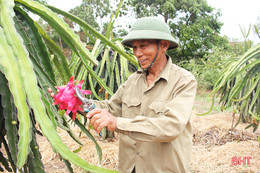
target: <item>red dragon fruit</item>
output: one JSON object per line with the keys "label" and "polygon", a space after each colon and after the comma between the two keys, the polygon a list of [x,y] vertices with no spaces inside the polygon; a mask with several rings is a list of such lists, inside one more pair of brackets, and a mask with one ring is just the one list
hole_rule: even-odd
{"label": "red dragon fruit", "polygon": [[81,107],[82,102],[79,100],[75,94],[75,87],[78,87],[84,95],[87,94],[87,95],[91,94],[91,91],[89,90],[81,90],[84,80],[80,81],[77,85],[73,84],[77,81],[72,79],[75,77],[71,77],[69,81],[66,86],[57,86],[57,93],[58,94],[54,95],[54,101],[53,105],[55,105],[59,104],[59,108],[60,110],[64,110],[65,108],[67,116],[71,111],[73,114],[72,119],[75,120],[77,110],[82,111],[83,111]]}

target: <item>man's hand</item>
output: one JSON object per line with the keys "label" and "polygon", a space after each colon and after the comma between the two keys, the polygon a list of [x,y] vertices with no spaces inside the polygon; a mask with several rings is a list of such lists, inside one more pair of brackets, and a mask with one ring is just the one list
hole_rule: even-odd
{"label": "man's hand", "polygon": [[117,118],[115,117],[111,114],[105,109],[103,109],[95,108],[95,109],[91,111],[87,114],[87,118],[90,118],[90,123],[93,127],[96,132],[99,133],[100,133],[101,129],[105,127],[107,127],[108,130],[113,132],[114,131],[116,130],[117,124]]}

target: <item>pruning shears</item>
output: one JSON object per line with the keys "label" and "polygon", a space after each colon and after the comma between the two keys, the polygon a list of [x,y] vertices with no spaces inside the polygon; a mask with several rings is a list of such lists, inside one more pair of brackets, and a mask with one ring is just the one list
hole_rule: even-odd
{"label": "pruning shears", "polygon": [[[88,113],[90,111],[94,109],[95,109],[95,104],[92,102],[90,100],[84,97],[84,96],[78,87],[76,87],[75,91],[76,95],[78,98],[82,102],[82,108],[83,108],[84,113]],[[99,134],[100,136],[102,136],[103,139],[105,139],[105,137],[103,137],[105,135],[106,136],[106,130],[107,128],[105,126]],[[105,134],[102,136],[102,134]]]}
{"label": "pruning shears", "polygon": [[95,104],[88,99],[84,97],[84,96],[78,87],[74,87],[76,88],[75,91],[76,95],[81,102],[82,102],[82,106],[84,113],[87,113],[92,110],[95,109]]}

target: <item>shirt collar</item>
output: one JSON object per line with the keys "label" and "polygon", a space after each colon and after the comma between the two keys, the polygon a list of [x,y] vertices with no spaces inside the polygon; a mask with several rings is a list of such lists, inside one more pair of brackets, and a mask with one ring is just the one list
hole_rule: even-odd
{"label": "shirt collar", "polygon": [[169,77],[170,73],[170,71],[172,63],[172,59],[168,56],[166,55],[168,61],[167,62],[164,68],[161,73],[160,72],[159,78],[163,78],[164,79],[168,82]]}
{"label": "shirt collar", "polygon": [[[168,83],[169,76],[170,74],[170,70],[172,62],[171,58],[167,55],[166,56],[168,61],[167,62],[164,68],[160,74],[158,79],[162,78],[166,80]],[[140,75],[145,77],[146,75],[146,71],[141,68],[139,68],[137,72],[137,74],[141,74]]]}

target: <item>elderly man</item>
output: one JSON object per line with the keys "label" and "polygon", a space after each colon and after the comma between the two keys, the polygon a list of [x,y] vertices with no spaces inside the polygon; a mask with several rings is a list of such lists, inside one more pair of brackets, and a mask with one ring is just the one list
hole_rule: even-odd
{"label": "elderly man", "polygon": [[91,118],[90,122],[98,133],[106,126],[110,131],[115,131],[119,133],[119,164],[118,169],[120,173],[129,173],[133,172],[142,173],[158,173],[177,172],[181,173],[188,172],[191,158],[192,138],[191,113],[196,91],[196,81],[194,77],[191,73],[172,63],[171,58],[166,55],[166,50],[179,47],[176,41],[172,36],[168,25],[163,21],[155,17],[145,17],[137,20],[129,33],[122,42],[122,44],[132,48],[140,66],[140,70],[129,76],[128,80],[120,86],[116,93],[112,96],[110,100],[98,101],[94,101],[97,108],[88,113],[86,117]]}

